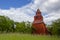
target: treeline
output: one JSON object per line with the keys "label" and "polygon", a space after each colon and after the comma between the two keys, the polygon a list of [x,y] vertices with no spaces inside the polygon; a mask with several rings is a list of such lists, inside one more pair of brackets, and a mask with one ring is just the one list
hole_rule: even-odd
{"label": "treeline", "polygon": [[[24,22],[15,22],[9,18],[4,16],[0,16],[0,33],[6,33],[13,32],[26,33],[32,33],[32,23],[28,21],[26,22],[22,21]],[[60,19],[53,21],[51,25],[48,25],[47,29],[48,27],[48,32],[49,30],[52,34],[53,35],[60,35]]]}
{"label": "treeline", "polygon": [[25,22],[24,21],[22,22],[15,22],[9,18],[4,16],[0,16],[0,33],[5,33],[14,32],[27,33],[31,33],[32,31],[31,27],[31,23],[29,21]]}
{"label": "treeline", "polygon": [[53,35],[60,35],[60,19],[56,19],[58,20],[53,21],[51,25],[48,25],[47,29],[48,27],[48,29],[52,34]]}

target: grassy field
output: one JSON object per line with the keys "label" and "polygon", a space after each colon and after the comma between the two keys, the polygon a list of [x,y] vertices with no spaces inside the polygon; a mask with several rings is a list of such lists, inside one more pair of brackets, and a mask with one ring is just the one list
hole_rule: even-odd
{"label": "grassy field", "polygon": [[0,40],[60,40],[60,37],[54,36],[50,36],[46,35],[48,36],[44,35],[37,35],[25,34],[13,33],[6,33],[8,34],[4,33],[6,34],[0,34]]}

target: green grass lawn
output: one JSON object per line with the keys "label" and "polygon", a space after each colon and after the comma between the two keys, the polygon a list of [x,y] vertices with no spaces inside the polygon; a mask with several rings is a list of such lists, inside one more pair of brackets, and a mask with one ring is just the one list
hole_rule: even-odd
{"label": "green grass lawn", "polygon": [[48,36],[44,35],[37,35],[25,34],[13,33],[6,33],[8,34],[4,33],[6,34],[0,34],[0,40],[60,40],[60,38],[57,36],[50,36],[46,35]]}

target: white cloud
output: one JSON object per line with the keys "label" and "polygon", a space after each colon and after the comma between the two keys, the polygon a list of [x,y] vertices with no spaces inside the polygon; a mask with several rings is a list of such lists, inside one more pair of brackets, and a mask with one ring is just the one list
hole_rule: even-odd
{"label": "white cloud", "polygon": [[42,16],[44,16],[44,22],[47,24],[51,23],[53,21],[58,19],[59,17],[60,19],[60,0],[31,0],[34,1],[29,4],[20,8],[11,8],[8,10],[6,10],[0,9],[0,15],[4,15],[9,17],[15,21],[20,21],[18,22],[24,21],[28,21],[32,22],[33,21],[33,17],[35,14],[35,12],[37,9],[38,8],[41,10],[42,14],[47,14]]}

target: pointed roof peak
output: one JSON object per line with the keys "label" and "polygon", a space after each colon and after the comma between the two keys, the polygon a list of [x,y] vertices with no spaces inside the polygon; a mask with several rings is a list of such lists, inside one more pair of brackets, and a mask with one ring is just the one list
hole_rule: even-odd
{"label": "pointed roof peak", "polygon": [[37,10],[38,11],[39,10],[40,11],[39,7]]}
{"label": "pointed roof peak", "polygon": [[37,12],[40,12],[41,13],[40,9],[38,7]]}

